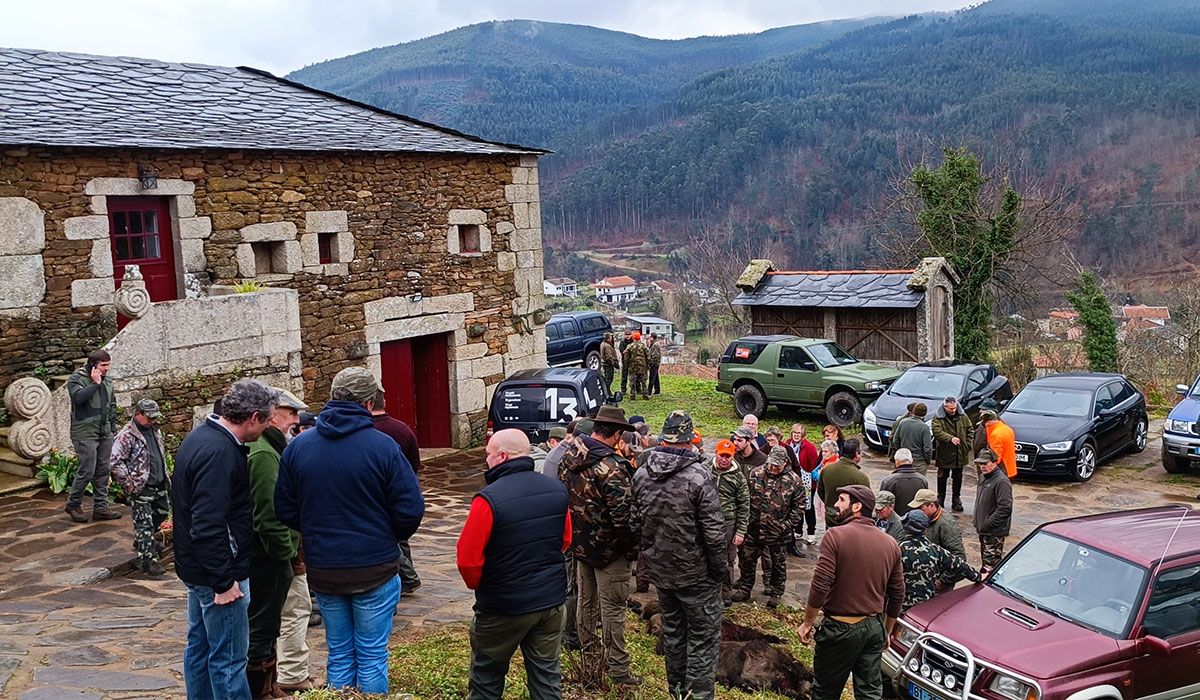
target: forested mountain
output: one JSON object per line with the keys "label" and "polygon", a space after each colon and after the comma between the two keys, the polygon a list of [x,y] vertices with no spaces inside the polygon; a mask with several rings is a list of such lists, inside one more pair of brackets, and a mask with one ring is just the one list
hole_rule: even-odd
{"label": "forested mountain", "polygon": [[543,216],[548,244],[570,248],[587,241],[649,239],[684,242],[697,227],[730,226],[767,244],[783,242],[795,263],[811,266],[875,262],[873,213],[889,190],[889,183],[919,161],[935,158],[943,144],[972,146],[988,163],[1005,163],[1029,187],[1036,181],[1071,189],[1085,216],[1075,246],[1081,258],[1115,274],[1195,268],[1200,232],[1200,0],[994,0],[958,13],[787,28],[757,35],[661,42],[587,28],[512,22],[473,26],[433,38],[310,67],[293,76],[299,80],[490,138],[549,146],[557,152],[543,161]]}

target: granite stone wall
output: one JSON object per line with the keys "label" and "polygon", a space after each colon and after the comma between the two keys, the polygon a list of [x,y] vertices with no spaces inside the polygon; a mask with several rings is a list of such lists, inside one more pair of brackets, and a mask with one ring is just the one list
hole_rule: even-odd
{"label": "granite stone wall", "polygon": [[[403,154],[327,154],[99,149],[59,149],[28,147],[0,151],[0,200],[13,215],[0,218],[0,257],[7,241],[19,241],[40,210],[45,291],[38,302],[11,292],[19,305],[0,309],[0,387],[40,366],[53,373],[69,371],[86,352],[114,338],[117,319],[108,293],[113,287],[106,218],[106,197],[129,195],[169,197],[180,297],[200,295],[208,285],[254,278],[267,285],[294,288],[299,294],[305,396],[327,397],[331,378],[344,366],[367,365],[381,338],[367,342],[364,304],[390,298],[433,299],[448,295],[471,295],[451,346],[470,346],[473,363],[452,367],[458,378],[479,380],[486,395],[507,370],[544,363],[541,231],[536,157]],[[473,403],[460,414],[455,437],[461,442],[481,432],[487,413]],[[155,171],[161,188],[141,191],[136,182],[139,167]],[[478,227],[479,251],[462,248],[460,238],[462,226]],[[321,264],[316,253],[320,236],[332,236],[333,261]]]}

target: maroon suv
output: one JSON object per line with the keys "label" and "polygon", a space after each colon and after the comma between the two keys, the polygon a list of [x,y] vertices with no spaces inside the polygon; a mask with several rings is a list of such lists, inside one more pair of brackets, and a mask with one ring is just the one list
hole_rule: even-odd
{"label": "maroon suv", "polygon": [[908,610],[897,624],[884,655],[883,667],[899,697],[922,700],[1111,700],[1200,698],[1200,511],[1171,506],[1081,517],[1041,525],[1014,549],[984,583],[954,590]]}

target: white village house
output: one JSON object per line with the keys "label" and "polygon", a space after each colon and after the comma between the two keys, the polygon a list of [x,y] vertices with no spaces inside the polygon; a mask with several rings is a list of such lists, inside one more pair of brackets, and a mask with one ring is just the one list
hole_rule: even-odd
{"label": "white village house", "polygon": [[637,283],[632,277],[622,275],[622,276],[607,277],[597,281],[594,285],[596,299],[604,303],[613,304],[624,304],[637,298]]}
{"label": "white village house", "polygon": [[567,297],[574,298],[578,296],[577,284],[575,280],[565,277],[544,279],[544,296],[551,297]]}

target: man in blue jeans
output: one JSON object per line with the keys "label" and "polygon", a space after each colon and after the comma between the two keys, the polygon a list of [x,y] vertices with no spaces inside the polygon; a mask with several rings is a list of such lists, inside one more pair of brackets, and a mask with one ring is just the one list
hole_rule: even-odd
{"label": "man in blue jeans", "polygon": [[327,677],[330,688],[354,688],[365,693],[388,693],[387,644],[401,590],[398,574],[401,554],[399,544],[414,534],[424,514],[424,501],[412,467],[391,437],[375,429],[370,410],[381,385],[367,369],[352,367],[340,371],[333,380],[330,399],[318,417],[316,428],[299,434],[284,450],[275,492],[275,512],[280,521],[301,533],[310,589],[315,592],[324,620],[328,650]]}
{"label": "man in blue jeans", "polygon": [[249,640],[248,614],[250,558],[254,534],[246,444],[257,440],[269,425],[277,399],[276,392],[258,380],[242,379],[233,384],[223,399],[221,416],[211,415],[185,438],[177,453],[171,494],[174,517],[175,570],[188,589],[188,638],[184,656],[184,678],[188,700],[250,700],[251,694],[246,675]]}

